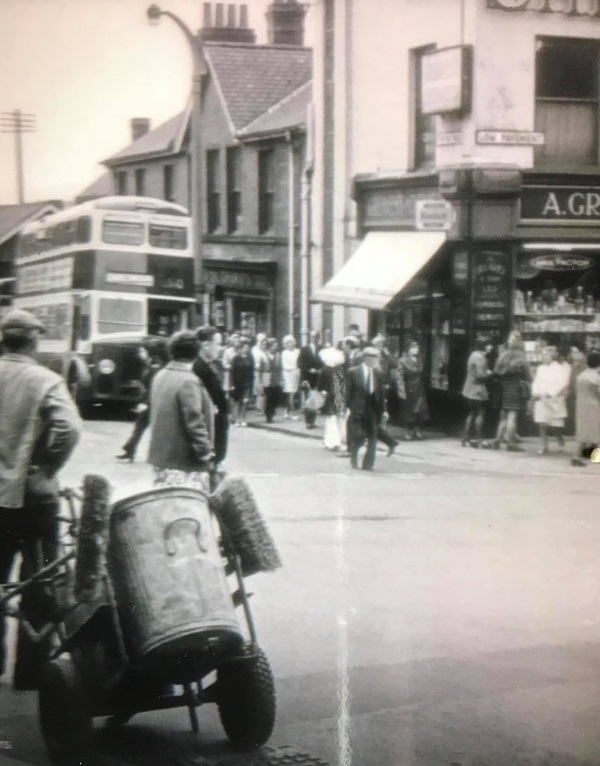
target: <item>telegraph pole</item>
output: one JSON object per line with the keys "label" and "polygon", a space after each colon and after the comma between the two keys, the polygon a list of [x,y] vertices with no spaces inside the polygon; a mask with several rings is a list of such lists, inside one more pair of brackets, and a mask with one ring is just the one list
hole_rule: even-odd
{"label": "telegraph pole", "polygon": [[17,178],[18,201],[21,205],[24,201],[24,178],[23,157],[22,134],[26,132],[34,132],[36,128],[35,123],[36,115],[23,113],[20,110],[16,109],[11,112],[0,112],[0,132],[14,134],[15,138],[15,150]]}

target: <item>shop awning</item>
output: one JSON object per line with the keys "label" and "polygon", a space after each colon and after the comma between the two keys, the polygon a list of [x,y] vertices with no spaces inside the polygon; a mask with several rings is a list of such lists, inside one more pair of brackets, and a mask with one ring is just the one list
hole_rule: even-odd
{"label": "shop awning", "polygon": [[436,253],[447,238],[444,232],[370,232],[356,251],[338,273],[321,288],[315,291],[311,298],[312,302],[337,304],[381,310],[399,293]]}

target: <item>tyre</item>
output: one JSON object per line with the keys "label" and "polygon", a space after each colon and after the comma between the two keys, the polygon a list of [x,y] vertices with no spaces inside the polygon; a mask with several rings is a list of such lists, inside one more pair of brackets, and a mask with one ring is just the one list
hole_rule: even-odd
{"label": "tyre", "polygon": [[58,766],[84,766],[89,763],[92,750],[93,725],[82,681],[79,672],[70,655],[65,654],[57,659],[46,663],[42,670],[39,687],[38,708],[41,729],[50,760]]}
{"label": "tyre", "polygon": [[[276,698],[274,680],[268,659],[262,649],[257,648],[256,655],[251,659],[224,664],[217,671],[217,703],[222,724],[226,734],[234,747],[243,750],[255,750],[267,742],[271,735],[274,727],[276,710]],[[251,650],[250,645],[246,644],[243,651],[249,654]]]}

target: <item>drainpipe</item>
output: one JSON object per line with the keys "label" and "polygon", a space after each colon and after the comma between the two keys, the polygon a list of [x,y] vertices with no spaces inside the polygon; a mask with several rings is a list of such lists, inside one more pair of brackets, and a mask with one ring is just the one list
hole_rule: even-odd
{"label": "drainpipe", "polygon": [[294,311],[295,277],[294,269],[295,263],[295,233],[296,225],[295,202],[294,153],[294,146],[291,132],[286,133],[286,140],[288,144],[288,332],[294,336]]}
{"label": "drainpipe", "polygon": [[309,343],[309,274],[311,242],[310,240],[311,224],[312,182],[314,170],[314,131],[313,104],[309,103],[307,107],[306,124],[306,140],[304,166],[303,170],[301,198],[302,202],[301,225],[301,266],[300,289],[301,313],[301,330],[302,344]]}

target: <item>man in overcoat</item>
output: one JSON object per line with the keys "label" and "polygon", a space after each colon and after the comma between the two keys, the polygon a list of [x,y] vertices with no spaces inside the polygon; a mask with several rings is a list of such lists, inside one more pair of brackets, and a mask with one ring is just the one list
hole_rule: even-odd
{"label": "man in overcoat", "polygon": [[197,328],[196,334],[200,344],[199,356],[194,363],[193,370],[202,383],[211,400],[214,407],[214,441],[215,463],[218,464],[225,460],[227,454],[228,442],[229,420],[227,397],[223,389],[216,362],[219,350],[216,340],[218,333],[217,329],[209,326]]}
{"label": "man in overcoat", "polygon": [[374,347],[367,347],[362,352],[362,361],[360,365],[349,369],[347,373],[346,394],[346,404],[349,411],[349,416],[347,422],[347,444],[352,468],[358,468],[358,451],[366,443],[366,450],[362,463],[362,470],[372,470],[375,462],[378,427],[382,420],[385,408],[383,381],[381,371],[377,368],[378,352]]}

